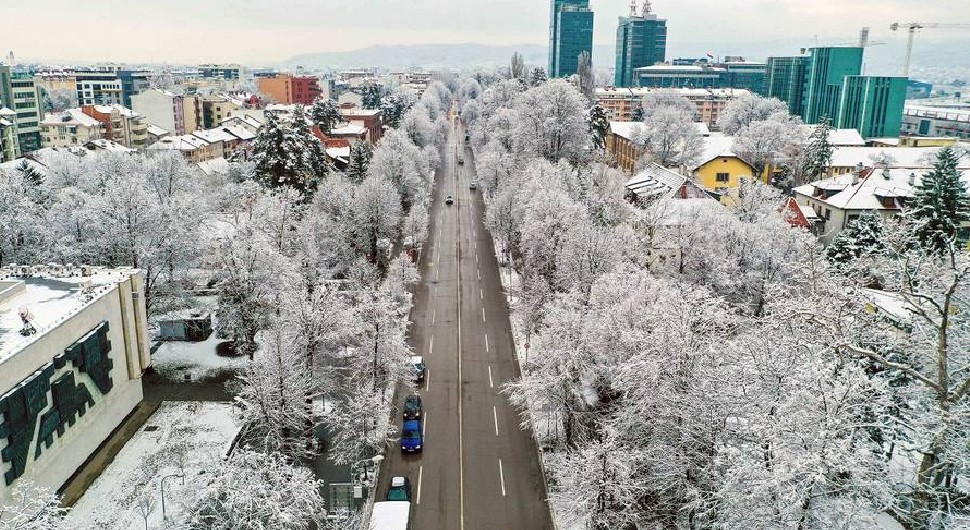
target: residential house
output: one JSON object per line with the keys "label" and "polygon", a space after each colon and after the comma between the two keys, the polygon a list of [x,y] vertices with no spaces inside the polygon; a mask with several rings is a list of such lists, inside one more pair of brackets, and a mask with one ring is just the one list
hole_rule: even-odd
{"label": "residential house", "polygon": [[155,143],[162,138],[171,135],[170,131],[156,125],[148,123],[146,130],[147,134],[146,147],[151,145]]}
{"label": "residential house", "polygon": [[222,120],[228,117],[232,111],[243,106],[226,97],[220,96],[207,96],[202,99],[203,117],[203,125],[206,129],[210,129],[220,124]]}
{"label": "residential house", "polygon": [[17,132],[16,117],[16,113],[10,109],[4,107],[0,107],[0,162],[6,162],[19,158],[21,154]]}
{"label": "residential house", "polygon": [[203,128],[202,98],[198,96],[178,95],[171,92],[157,89],[150,89],[132,97],[132,110],[145,117],[148,122],[167,130],[174,135],[181,135],[190,134],[197,130]]}
{"label": "residential house", "polygon": [[[344,124],[329,131],[325,136],[326,138],[341,139],[347,140],[351,143],[356,140],[363,141],[370,141],[369,136],[369,130],[365,127],[360,125]],[[314,125],[314,129],[317,130],[317,129]]]}
{"label": "residential house", "polygon": [[42,147],[65,147],[82,145],[92,140],[103,138],[103,126],[98,120],[86,114],[80,109],[70,109],[63,112],[49,115],[41,124]]}
{"label": "residential house", "polygon": [[711,135],[704,139],[704,148],[700,157],[690,170],[697,183],[704,188],[722,195],[736,195],[742,181],[754,178],[755,172],[753,165],[745,160],[733,151],[734,138],[717,133]]}
{"label": "residential house", "polygon": [[[860,163],[850,173],[839,173],[829,178],[794,188],[795,198],[798,204],[813,209],[819,219],[819,235],[823,243],[828,244],[850,223],[866,212],[876,212],[886,219],[899,214],[913,194],[913,189],[932,165],[931,161],[920,167],[867,167]],[[970,162],[961,162],[965,182],[970,183]]]}
{"label": "residential house", "polygon": [[197,164],[205,161],[214,159],[218,157],[216,150],[209,142],[204,139],[190,134],[187,135],[171,136],[161,138],[147,149],[155,152],[168,151],[175,151],[179,152],[189,161]]}
{"label": "residential house", "polygon": [[83,105],[82,112],[101,122],[104,132],[104,137],[129,148],[138,149],[146,147],[148,143],[148,124],[144,117],[118,104],[109,105]]}
{"label": "residential house", "polygon": [[369,140],[372,144],[376,144],[382,138],[384,125],[383,120],[383,112],[379,109],[371,109],[353,108],[345,109],[341,108],[340,113],[344,121],[352,125],[357,125],[365,127],[368,131],[368,136]]}

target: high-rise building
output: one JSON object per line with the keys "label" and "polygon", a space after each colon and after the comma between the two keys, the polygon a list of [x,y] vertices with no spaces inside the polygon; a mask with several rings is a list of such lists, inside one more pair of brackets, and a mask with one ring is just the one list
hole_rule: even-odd
{"label": "high-rise building", "polygon": [[13,72],[9,65],[0,65],[0,108],[8,108],[16,114],[8,117],[15,121],[20,154],[22,154],[41,148],[40,123],[44,117],[42,99],[31,72]]}
{"label": "high-rise building", "polygon": [[776,98],[788,104],[790,114],[801,116],[803,111],[802,107],[805,84],[805,73],[809,60],[809,55],[800,55],[798,56],[776,57],[769,57],[767,63],[766,96]]}
{"label": "high-rise building", "polygon": [[593,13],[589,8],[589,0],[551,0],[550,47],[548,77],[567,77],[577,73],[579,56],[583,51],[592,54],[593,24],[594,18]]}
{"label": "high-rise building", "polygon": [[122,107],[131,108],[131,97],[150,88],[150,79],[153,73],[147,72],[124,70],[120,70],[117,74],[118,78],[121,82],[122,96]]}
{"label": "high-rise building", "polygon": [[802,115],[804,121],[811,124],[818,123],[824,119],[834,120],[838,116],[844,82],[846,76],[857,76],[861,74],[863,59],[863,47],[824,47],[826,48],[811,48],[811,55],[806,68]]}
{"label": "high-rise building", "polygon": [[277,75],[256,78],[257,87],[260,92],[280,104],[294,104],[311,105],[323,93],[318,84],[319,80],[313,76],[296,76],[288,74],[275,74]]}
{"label": "high-rise building", "polygon": [[121,104],[123,100],[122,82],[115,71],[79,71],[74,73],[76,84],[77,105],[100,105]]}
{"label": "high-rise building", "polygon": [[838,113],[833,123],[836,128],[856,129],[864,138],[889,137],[899,137],[905,102],[908,77],[848,76],[844,78]]}
{"label": "high-rise building", "polygon": [[665,62],[667,33],[666,20],[659,18],[650,11],[650,4],[648,0],[643,8],[643,12],[639,15],[631,13],[630,17],[620,17],[617,31],[616,50],[615,87],[634,87],[634,69]]}

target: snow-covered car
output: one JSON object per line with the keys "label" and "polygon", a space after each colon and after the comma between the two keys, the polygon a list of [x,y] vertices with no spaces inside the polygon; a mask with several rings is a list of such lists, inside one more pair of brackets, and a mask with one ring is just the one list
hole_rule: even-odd
{"label": "snow-covered car", "polygon": [[453,197],[450,195],[446,197],[445,201],[446,205],[452,205],[454,201]]}
{"label": "snow-covered car", "polygon": [[415,372],[415,382],[420,383],[425,380],[426,372],[426,367],[422,356],[411,356],[411,363],[414,368]]}
{"label": "snow-covered car", "polygon": [[411,485],[408,477],[400,476],[392,477],[391,484],[386,497],[387,501],[411,501]]}

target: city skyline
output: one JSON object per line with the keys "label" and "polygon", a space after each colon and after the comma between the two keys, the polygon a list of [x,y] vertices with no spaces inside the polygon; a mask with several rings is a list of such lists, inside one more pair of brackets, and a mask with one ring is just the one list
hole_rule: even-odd
{"label": "city skyline", "polygon": [[[336,4],[324,6],[310,0],[289,0],[273,3],[251,0],[236,3],[231,10],[218,3],[197,4],[186,0],[170,0],[163,8],[156,4],[102,0],[96,13],[83,5],[63,0],[52,0],[41,5],[21,3],[6,8],[11,19],[44,21],[45,39],[35,39],[36,28],[24,24],[8,26],[2,47],[4,55],[12,49],[20,60],[50,62],[202,63],[211,62],[276,63],[302,53],[348,51],[379,45],[486,43],[540,44],[548,41],[548,3],[544,1],[524,3],[511,0],[463,0],[445,3],[428,0],[372,0],[365,5]],[[790,0],[769,0],[719,2],[712,0],[653,0],[654,12],[668,20],[670,43],[732,42],[803,37],[807,45],[814,37],[827,41],[852,38],[864,24],[873,27],[873,38],[885,41],[903,40],[904,35],[891,33],[887,27],[892,21],[952,22],[963,0],[941,0],[930,6],[895,0],[862,0],[848,4],[834,0],[823,0],[809,4]],[[618,17],[628,15],[629,7],[626,1],[592,0],[591,7],[595,12],[594,45],[614,45]],[[76,29],[111,26],[113,39],[78,39]],[[961,31],[932,31],[925,36],[934,40],[965,37]],[[30,46],[13,44],[28,41]]]}

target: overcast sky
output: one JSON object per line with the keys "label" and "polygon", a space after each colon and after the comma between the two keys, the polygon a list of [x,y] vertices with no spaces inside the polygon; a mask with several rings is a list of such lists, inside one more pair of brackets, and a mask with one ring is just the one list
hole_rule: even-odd
{"label": "overcast sky", "polygon": [[[351,50],[375,44],[472,43],[514,44],[547,42],[549,0],[88,0],[3,0],[3,26],[0,41],[4,56],[12,48],[21,60],[38,60],[195,63],[231,61],[255,64],[284,60],[298,53]],[[873,27],[873,39],[888,40],[900,38],[887,30],[894,20],[929,22],[970,22],[970,0],[654,0],[654,11],[668,20],[670,48],[676,49],[679,43],[749,41],[804,38],[807,45],[816,35],[829,42],[852,39],[863,24]],[[596,15],[596,44],[614,44],[617,17],[628,12],[629,0],[590,0]],[[923,30],[935,38],[970,36],[970,30]]]}

